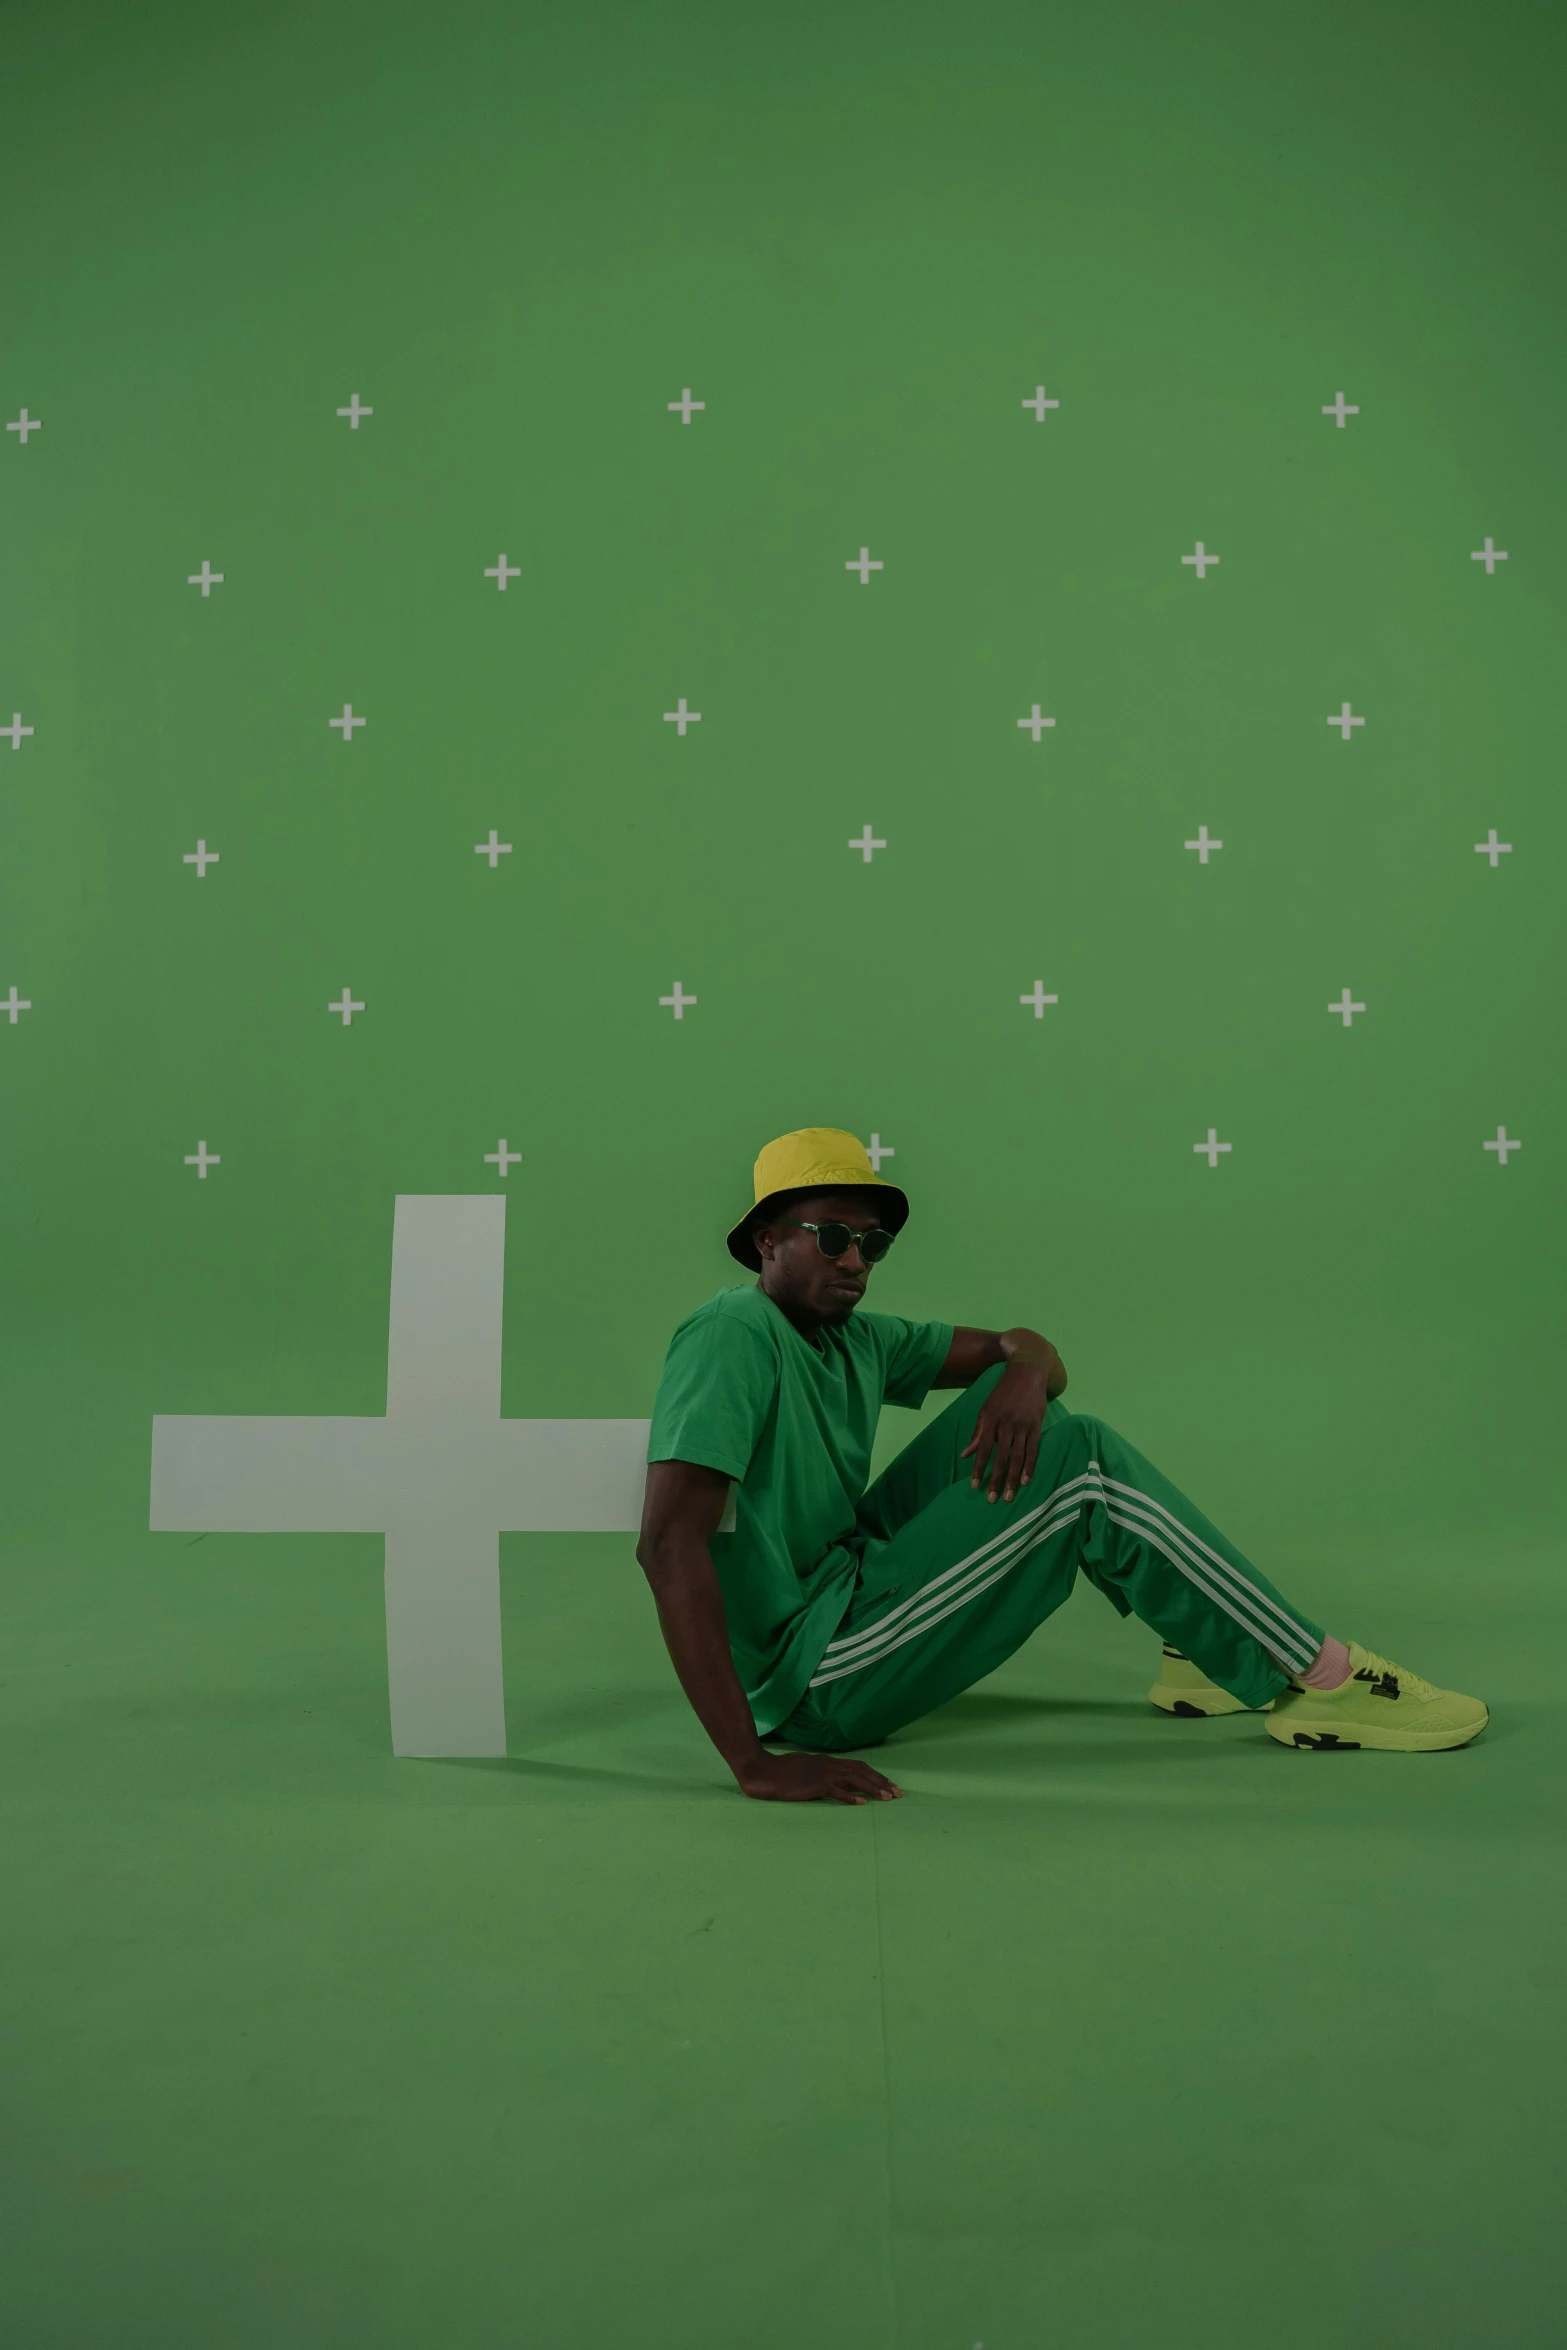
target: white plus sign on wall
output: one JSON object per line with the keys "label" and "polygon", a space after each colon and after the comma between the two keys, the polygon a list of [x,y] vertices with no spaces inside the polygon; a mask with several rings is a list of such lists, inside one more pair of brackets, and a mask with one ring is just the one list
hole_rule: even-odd
{"label": "white plus sign on wall", "polygon": [[1341,1016],[1345,1029],[1351,1026],[1354,1015],[1366,1012],[1366,1004],[1352,1001],[1349,989],[1345,987],[1339,1002],[1330,1004],[1327,1008],[1331,1014]]}
{"label": "white plus sign on wall", "polygon": [[355,716],[350,703],[345,703],[341,716],[331,718],[328,722],[329,727],[341,729],[345,744],[351,742],[354,728],[366,726],[367,720],[361,716]]}
{"label": "white plus sign on wall", "polygon": [[701,722],[702,713],[689,710],[684,697],[681,696],[676,711],[662,713],[663,722],[676,725],[678,735],[682,740],[689,725]]}
{"label": "white plus sign on wall", "polygon": [[41,429],[41,422],[30,417],[24,405],[18,418],[7,423],[6,430],[19,435],[21,445],[26,446],[31,433]]}
{"label": "white plus sign on wall", "polygon": [[485,568],[483,575],[496,580],[499,592],[504,592],[509,579],[521,576],[520,567],[509,566],[507,557],[503,551],[499,556],[496,566]]}
{"label": "white plus sign on wall", "polygon": [[221,1164],[221,1156],[209,1153],[204,1138],[198,1143],[198,1153],[184,1155],[184,1165],[197,1167],[198,1180],[205,1180],[209,1167]]}
{"label": "white plus sign on wall", "polygon": [[499,842],[497,831],[492,826],[487,843],[475,844],[474,853],[487,856],[492,871],[498,868],[499,858],[503,855],[512,853],[512,845]]}
{"label": "white plus sign on wall", "polygon": [[482,1154],[486,1163],[496,1164],[501,1179],[506,1178],[510,1164],[520,1163],[522,1153],[509,1150],[506,1139],[502,1136],[499,1140],[496,1151]]}
{"label": "white plus sign on wall", "polygon": [[862,546],[856,559],[846,562],[844,567],[848,570],[858,572],[862,584],[869,584],[871,572],[884,568],[884,563],[880,560],[872,560],[869,556],[867,547]]}
{"label": "white plus sign on wall", "polygon": [[1341,430],[1345,428],[1347,418],[1360,412],[1358,406],[1351,404],[1346,404],[1343,391],[1336,393],[1335,403],[1322,406],[1321,414],[1335,416],[1337,428]]}
{"label": "white plus sign on wall", "polygon": [[507,1420],[500,1418],[505,1195],[398,1197],[394,1218],[385,1417],[158,1416],[153,1421],[150,1522],[154,1531],[381,1533],[385,1539],[385,1605],[392,1745],[405,1756],[499,1756],[506,1751],[498,1568],[501,1531],[633,1532],[640,1522],[647,1420]]}
{"label": "white plus sign on wall", "polygon": [[1206,1140],[1192,1147],[1194,1154],[1202,1155],[1206,1153],[1210,1170],[1216,1169],[1220,1155],[1232,1151],[1233,1145],[1227,1142],[1220,1142],[1217,1137],[1216,1129],[1210,1125]]}
{"label": "white plus sign on wall", "polygon": [[1194,553],[1180,558],[1183,565],[1194,566],[1198,580],[1205,579],[1207,568],[1218,565],[1221,560],[1218,556],[1207,552],[1203,543],[1199,540],[1196,544]]}
{"label": "white plus sign on wall", "polygon": [[1045,1008],[1059,1003],[1059,997],[1055,994],[1048,994],[1044,992],[1042,980],[1036,979],[1032,991],[1019,996],[1020,1005],[1032,1007],[1036,1020],[1042,1019]]}
{"label": "white plus sign on wall", "polygon": [[187,584],[197,585],[200,589],[203,600],[209,599],[211,590],[215,585],[224,583],[224,575],[212,571],[209,560],[204,558],[200,572],[188,576]]}
{"label": "white plus sign on wall", "polygon": [[1350,702],[1344,701],[1338,714],[1330,714],[1325,723],[1341,728],[1341,739],[1346,742],[1350,739],[1351,729],[1364,726],[1366,722],[1365,717],[1353,715]]}
{"label": "white plus sign on wall", "polygon": [[30,999],[21,999],[14,983],[10,987],[8,998],[0,999],[0,1011],[8,1015],[10,1025],[14,1028],[22,1011],[33,1008]]}
{"label": "white plus sign on wall", "polygon": [[849,840],[847,844],[851,850],[861,851],[863,862],[867,865],[871,862],[875,851],[886,848],[887,841],[873,837],[870,825],[866,823],[861,838]]}
{"label": "white plus sign on wall", "polygon": [[867,1147],[867,1154],[871,1161],[875,1173],[879,1174],[882,1161],[896,1155],[894,1147],[882,1144],[878,1133],[873,1132]]}
{"label": "white plus sign on wall", "polygon": [[683,993],[682,983],[677,980],[673,985],[673,994],[659,998],[659,1006],[672,1008],[674,1017],[677,1022],[682,1020],[684,1010],[697,1004],[697,997]]}
{"label": "white plus sign on wall", "polygon": [[32,736],[36,731],[32,726],[23,724],[19,712],[14,714],[9,726],[0,727],[0,737],[8,738],[14,751],[19,750],[24,737]]}
{"label": "white plus sign on wall", "polygon": [[336,412],[339,417],[349,419],[351,430],[357,431],[361,420],[374,414],[373,408],[362,405],[357,392],[352,394],[350,404],[345,407],[339,407]]}
{"label": "white plus sign on wall", "polygon": [[1505,551],[1495,549],[1492,541],[1488,534],[1481,550],[1471,551],[1470,560],[1484,563],[1487,576],[1494,576],[1496,563],[1508,561],[1509,557]]}
{"label": "white plus sign on wall", "polygon": [[1512,844],[1500,842],[1495,827],[1490,827],[1486,841],[1474,845],[1474,853],[1487,855],[1492,871],[1496,870],[1501,856],[1512,853]]}
{"label": "white plus sign on wall", "polygon": [[1037,420],[1043,423],[1047,410],[1059,409],[1059,400],[1046,397],[1044,385],[1038,385],[1034,395],[1022,400],[1021,405],[1026,409],[1032,409],[1036,415]]}
{"label": "white plus sign on wall", "polygon": [[208,850],[204,839],[199,839],[196,852],[184,854],[182,861],[196,865],[199,879],[204,879],[207,866],[220,860],[218,852]]}
{"label": "white plus sign on wall", "polygon": [[345,1028],[349,1026],[353,1015],[366,1009],[364,1003],[352,1000],[349,989],[345,986],[340,1001],[328,1004],[327,1009],[332,1013],[340,1014]]}
{"label": "white plus sign on wall", "polygon": [[681,414],[682,425],[689,426],[694,412],[701,412],[705,410],[705,402],[693,399],[690,387],[684,387],[680,400],[666,403],[667,410]]}
{"label": "white plus sign on wall", "polygon": [[1184,842],[1184,848],[1189,851],[1198,851],[1200,863],[1205,867],[1211,852],[1222,851],[1224,845],[1222,840],[1210,839],[1205,825],[1200,825],[1198,837]]}
{"label": "white plus sign on wall", "polygon": [[1505,1125],[1499,1125],[1496,1137],[1483,1142],[1483,1149],[1497,1153],[1498,1164],[1505,1167],[1510,1152],[1520,1150],[1522,1146],[1520,1139],[1508,1137]]}
{"label": "white plus sign on wall", "polygon": [[1018,729],[1030,731],[1035,744],[1039,743],[1045,730],[1053,729],[1056,725],[1055,717],[1041,715],[1041,707],[1037,702],[1032,706],[1029,716],[1016,721]]}

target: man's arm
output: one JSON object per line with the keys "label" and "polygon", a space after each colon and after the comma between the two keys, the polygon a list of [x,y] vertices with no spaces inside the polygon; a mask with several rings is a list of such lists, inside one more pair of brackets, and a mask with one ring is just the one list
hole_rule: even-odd
{"label": "man's arm", "polygon": [[665,1642],[685,1693],[744,1794],[760,1799],[799,1801],[827,1798],[850,1804],[898,1796],[902,1789],[866,1764],[836,1756],[802,1753],[774,1756],[762,1744],[732,1660],[721,1591],[707,1544],[723,1513],[730,1481],[721,1471],[673,1459],[650,1465],[637,1556],[653,1590]]}
{"label": "man's arm", "polygon": [[1008,1366],[981,1408],[972,1439],[960,1457],[974,1456],[971,1487],[987,1482],[987,1498],[1011,1500],[1031,1480],[1046,1406],[1067,1386],[1067,1372],[1055,1347],[1039,1334],[1022,1326],[999,1332],[958,1326],[934,1387],[966,1387],[999,1361]]}

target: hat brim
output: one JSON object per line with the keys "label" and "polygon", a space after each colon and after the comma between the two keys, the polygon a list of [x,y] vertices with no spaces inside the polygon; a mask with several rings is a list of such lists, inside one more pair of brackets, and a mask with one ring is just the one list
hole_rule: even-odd
{"label": "hat brim", "polygon": [[900,1187],[881,1180],[869,1182],[822,1182],[788,1188],[767,1195],[755,1204],[727,1235],[728,1253],[747,1270],[759,1272],[763,1263],[753,1237],[754,1226],[769,1221],[791,1202],[829,1192],[859,1191],[873,1196],[884,1228],[895,1235],[901,1231],[910,1214],[909,1200]]}

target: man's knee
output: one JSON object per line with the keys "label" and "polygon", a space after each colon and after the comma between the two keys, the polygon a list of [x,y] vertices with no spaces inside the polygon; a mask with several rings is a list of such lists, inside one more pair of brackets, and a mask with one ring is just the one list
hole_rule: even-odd
{"label": "man's knee", "polygon": [[[1059,1432],[1067,1447],[1067,1456],[1081,1466],[1091,1461],[1105,1461],[1125,1452],[1125,1443],[1111,1426],[1095,1415],[1074,1413],[1060,1423]],[[1045,1432],[1048,1437],[1053,1432],[1048,1424]]]}
{"label": "man's knee", "polygon": [[1101,1423],[1091,1415],[1063,1412],[1059,1418],[1048,1419],[1042,1432],[1041,1449],[1051,1448],[1062,1467],[1075,1472],[1097,1457]]}

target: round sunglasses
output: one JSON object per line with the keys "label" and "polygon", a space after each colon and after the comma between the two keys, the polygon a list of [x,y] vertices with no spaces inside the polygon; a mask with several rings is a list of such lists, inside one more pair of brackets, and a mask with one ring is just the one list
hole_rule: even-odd
{"label": "round sunglasses", "polygon": [[776,1220],[796,1228],[815,1233],[819,1252],[830,1259],[842,1257],[851,1246],[856,1246],[867,1267],[882,1262],[897,1237],[876,1225],[861,1231],[836,1220],[817,1224],[784,1217]]}

